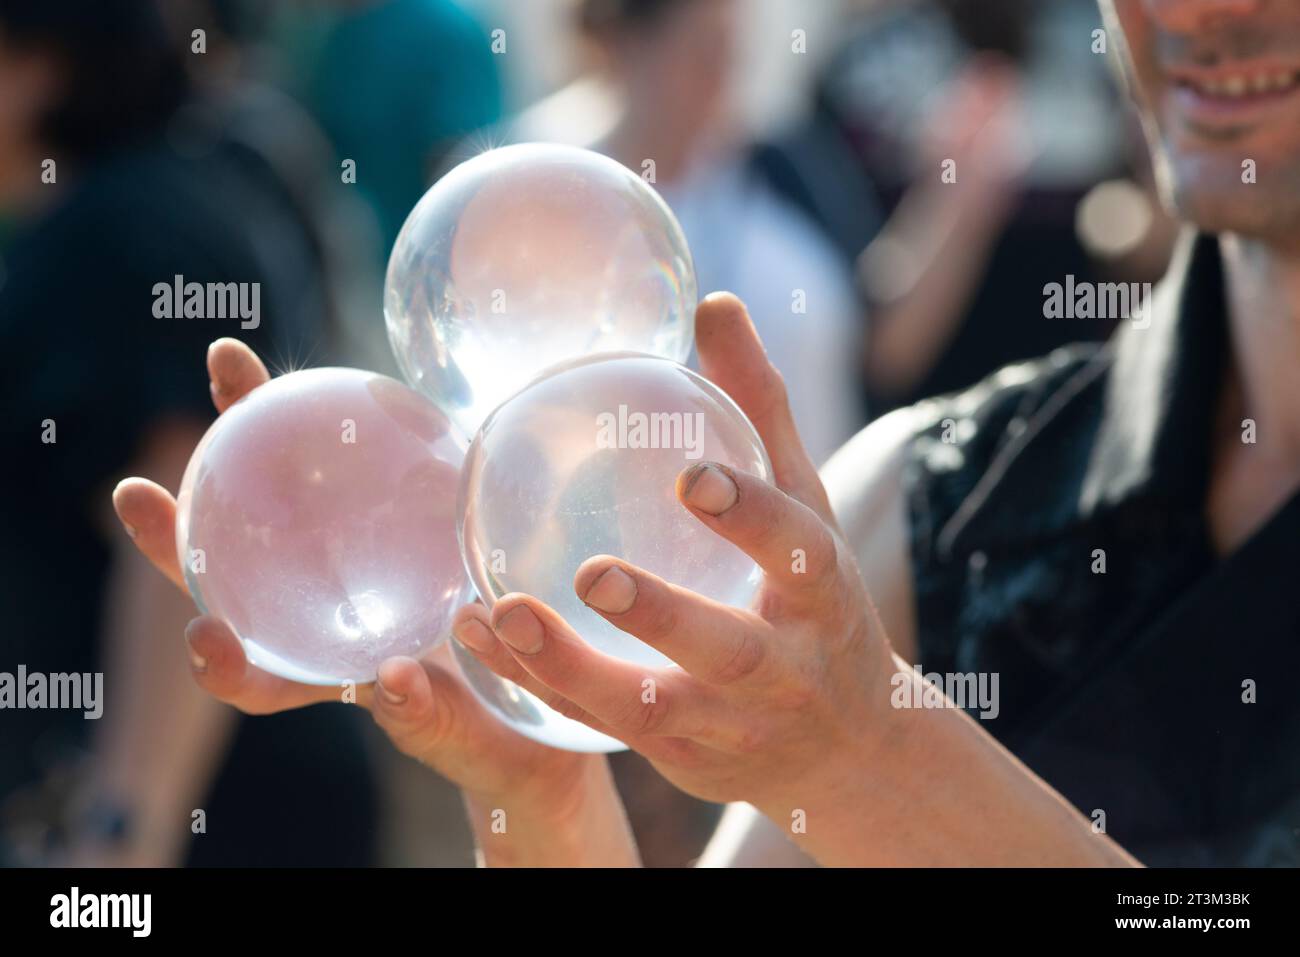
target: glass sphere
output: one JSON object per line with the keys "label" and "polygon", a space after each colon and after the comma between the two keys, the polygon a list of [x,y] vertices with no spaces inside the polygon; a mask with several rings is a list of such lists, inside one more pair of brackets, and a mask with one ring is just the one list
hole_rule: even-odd
{"label": "glass sphere", "polygon": [[691,349],[697,291],[691,256],[680,227],[666,204],[646,182],[616,161],[587,150],[562,145],[524,144],[490,150],[453,168],[424,195],[406,220],[389,259],[383,303],[390,342],[407,381],[430,397],[470,436],[494,407],[550,365],[592,353],[631,350],[684,361]]}
{"label": "glass sphere", "polygon": [[[759,568],[744,552],[710,530],[681,505],[674,492],[679,472],[696,462],[713,461],[771,480],[771,467],[760,438],[744,414],[725,393],[695,372],[667,359],[625,353],[573,360],[547,372],[493,411],[469,446],[460,488],[458,529],[466,566],[482,600],[489,607],[505,593],[522,592],[535,596],[559,612],[586,641],[604,653],[653,668],[671,664],[662,654],[606,621],[582,602],[573,586],[576,570],[586,559],[603,553],[619,557],[678,585],[733,606],[748,607],[762,578]],[[622,745],[552,711],[529,693],[489,672],[453,642],[464,674],[483,700],[516,730],[543,743],[573,750],[616,750]]]}
{"label": "glass sphere", "polygon": [[202,438],[187,467],[177,501],[176,542],[187,585],[201,612],[225,619],[241,639],[252,664],[296,681],[320,684],[372,681],[378,664],[392,655],[419,656],[449,633],[452,614],[473,595],[455,542],[455,497],[466,441],[435,406],[417,392],[388,377],[352,369],[324,368],[290,373],[258,387],[222,414]]}

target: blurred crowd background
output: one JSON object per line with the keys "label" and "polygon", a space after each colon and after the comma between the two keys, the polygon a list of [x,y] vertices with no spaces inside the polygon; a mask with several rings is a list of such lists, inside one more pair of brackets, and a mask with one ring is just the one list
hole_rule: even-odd
{"label": "blurred crowd background", "polygon": [[[653,180],[683,222],[703,291],[728,288],[746,300],[773,360],[784,374],[807,446],[821,460],[874,416],[919,398],[967,386],[1004,364],[1112,332],[1103,320],[1044,318],[1043,285],[1076,280],[1156,281],[1165,268],[1174,228],[1156,204],[1140,134],[1093,32],[1101,25],[1093,0],[92,0],[0,0],[0,365],[6,525],[0,556],[0,671],[104,671],[107,708],[98,722],[62,711],[0,711],[0,862],[467,865],[474,858],[457,793],[429,771],[394,752],[361,712],[339,704],[278,716],[236,717],[192,687],[181,633],[192,606],[133,554],[108,505],[111,488],[125,474],[146,474],[174,490],[194,441],[212,417],[203,362],[208,341],[224,334],[246,339],[276,372],[330,362],[395,373],[380,309],[384,262],[407,212],[442,171],[481,150],[513,141],[550,140],[597,148]],[[677,795],[639,757],[619,754],[613,762],[648,865],[683,865],[697,856],[720,810]],[[261,326],[153,318],[151,287],[178,274],[202,281],[261,282]],[[193,808],[206,811],[207,833],[191,834]],[[41,442],[45,421],[57,423],[57,443]],[[950,159],[958,181],[941,179]]]}

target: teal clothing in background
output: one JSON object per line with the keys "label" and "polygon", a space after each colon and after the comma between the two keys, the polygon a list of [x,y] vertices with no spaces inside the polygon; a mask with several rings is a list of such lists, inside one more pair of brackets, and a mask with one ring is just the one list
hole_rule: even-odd
{"label": "teal clothing in background", "polygon": [[409,211],[424,193],[447,150],[464,135],[500,120],[502,107],[501,83],[488,31],[450,0],[388,0],[345,10],[321,30],[319,10],[312,12],[317,30],[286,37],[291,58],[296,53],[300,61],[299,94],[335,146],[339,160],[350,159],[356,162],[356,187],[375,214],[386,257]]}

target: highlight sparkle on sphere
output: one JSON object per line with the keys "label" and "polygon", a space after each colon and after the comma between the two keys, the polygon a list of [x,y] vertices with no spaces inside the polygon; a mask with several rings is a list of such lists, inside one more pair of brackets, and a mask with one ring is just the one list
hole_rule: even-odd
{"label": "highlight sparkle on sphere", "polygon": [[[574,573],[587,558],[602,554],[614,555],[719,602],[748,607],[762,578],[757,565],[742,551],[707,528],[680,504],[674,491],[679,472],[697,462],[715,462],[771,480],[771,466],[755,428],[728,396],[701,376],[668,359],[620,353],[572,361],[546,373],[494,410],[469,446],[460,487],[458,529],[466,565],[482,600],[489,606],[506,593],[521,592],[535,596],[559,612],[586,641],[602,652],[653,668],[671,664],[664,656],[587,608],[574,591]],[[623,745],[549,709],[531,694],[490,672],[454,642],[452,646],[471,687],[511,728],[549,745],[583,751],[614,751]]]}
{"label": "highlight sparkle on sphere", "polygon": [[456,543],[455,498],[466,441],[441,412],[422,395],[388,377],[353,369],[325,368],[290,373],[259,386],[221,415],[204,436],[188,464],[177,501],[177,552],[190,592],[201,610],[226,620],[242,640],[250,661],[259,668],[299,681],[321,684],[372,681],[379,663],[395,654],[418,657],[448,634],[455,610],[472,596]]}
{"label": "highlight sparkle on sphere", "polygon": [[596,353],[630,350],[685,361],[692,346],[697,287],[689,250],[677,220],[657,193],[640,177],[610,158],[572,146],[523,144],[490,150],[455,167],[426,193],[405,222],[389,259],[383,307],[392,348],[407,381],[433,399],[470,436],[494,407],[552,364]]}

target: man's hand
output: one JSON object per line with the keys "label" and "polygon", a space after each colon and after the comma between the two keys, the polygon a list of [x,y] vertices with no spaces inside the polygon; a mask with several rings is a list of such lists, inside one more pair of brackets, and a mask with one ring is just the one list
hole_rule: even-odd
{"label": "man's hand", "polygon": [[[635,864],[636,854],[603,756],[570,753],[543,746],[512,731],[488,712],[457,676],[445,645],[422,660],[395,657],[380,665],[377,682],[356,688],[357,703],[367,708],[398,749],[433,768],[465,790],[471,818],[487,861],[540,864]],[[216,698],[252,715],[341,700],[341,688],[296,683],[250,665],[238,638],[224,621],[200,616],[185,629],[194,680]],[[145,478],[127,478],[113,491],[114,508],[139,550],[178,588],[186,589],[175,546],[176,502],[168,490]],[[262,363],[245,345],[231,338],[212,343],[207,358],[213,400],[219,414],[270,377]],[[491,815],[499,809],[508,812],[509,836],[490,832]]]}
{"label": "man's hand", "polygon": [[[609,555],[590,558],[578,569],[573,586],[582,600],[616,626],[661,651],[681,667],[654,670],[616,659],[590,648],[550,607],[525,594],[506,595],[490,611],[474,605],[460,610],[453,630],[458,640],[496,672],[526,688],[563,713],[629,743],[683,790],[712,801],[746,800],[784,819],[815,796],[842,791],[844,774],[887,724],[891,652],[847,547],[840,540],[824,489],[796,434],[779,374],[769,363],[741,302],[726,294],[706,298],[697,312],[697,346],[704,374],[730,394],[747,413],[763,439],[773,464],[776,487],[752,475],[704,462],[681,473],[676,489],[680,501],[704,526],[742,548],[764,571],[764,583],[753,611],[723,606]],[[654,694],[647,704],[643,681],[654,681]]]}
{"label": "man's hand", "polygon": [[[458,612],[453,634],[483,662],[561,712],[628,743],[683,789],[711,801],[747,801],[822,864],[1035,865],[1132,865],[1134,861],[935,689],[915,687],[920,678],[893,652],[828,504],[827,496],[795,432],[780,377],[768,362],[742,304],[730,295],[706,298],[697,312],[697,347],[703,371],[744,408],[762,437],[774,467],[776,488],[752,476],[703,462],[679,475],[679,501],[707,528],[745,550],[766,573],[758,599],[750,611],[720,605],[611,556],[593,556],[575,573],[575,592],[605,619],[669,656],[680,668],[649,669],[605,655],[587,645],[554,610],[529,595],[507,594],[489,611],[474,605]],[[893,707],[901,679],[905,701],[924,691],[934,706],[910,710]],[[644,695],[646,678],[654,681],[654,696]]]}

